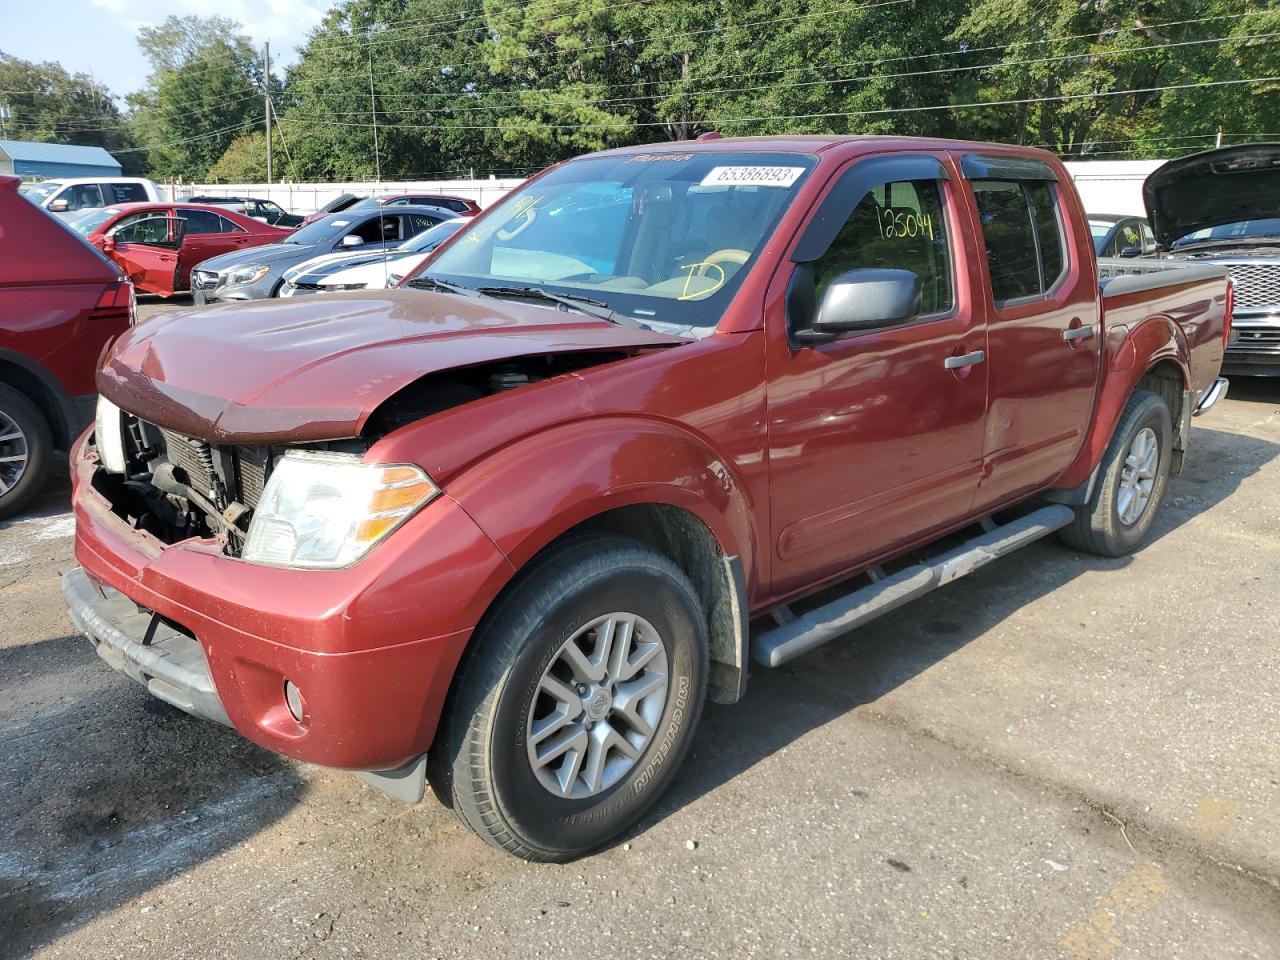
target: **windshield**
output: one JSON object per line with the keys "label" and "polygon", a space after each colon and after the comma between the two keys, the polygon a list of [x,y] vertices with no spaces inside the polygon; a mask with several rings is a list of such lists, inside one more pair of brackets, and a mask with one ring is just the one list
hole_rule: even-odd
{"label": "windshield", "polygon": [[110,218],[120,213],[119,208],[97,208],[84,211],[66,221],[69,226],[82,236],[87,236]]}
{"label": "windshield", "polygon": [[428,252],[438,246],[464,226],[467,221],[459,219],[446,221],[419,233],[415,235],[400,245],[397,249],[406,252]]}
{"label": "windshield", "polygon": [[306,245],[315,245],[334,241],[350,228],[358,224],[362,218],[343,213],[326,216],[300,228],[285,238],[281,242],[289,244]]}
{"label": "windshield", "polygon": [[714,327],[782,213],[815,163],[811,156],[777,153],[708,151],[693,153],[623,154],[572,161],[507,196],[488,215],[437,256],[428,274],[462,286],[542,287],[550,291],[591,297],[622,315],[692,327]]}
{"label": "windshield", "polygon": [[1235,240],[1246,240],[1252,238],[1280,238],[1280,218],[1268,218],[1236,222],[1203,229],[1179,238],[1173,245],[1174,248],[1189,244],[1208,241]]}
{"label": "windshield", "polygon": [[60,182],[54,181],[47,181],[38,183],[25,184],[19,187],[20,194],[39,204],[50,197],[64,185]]}

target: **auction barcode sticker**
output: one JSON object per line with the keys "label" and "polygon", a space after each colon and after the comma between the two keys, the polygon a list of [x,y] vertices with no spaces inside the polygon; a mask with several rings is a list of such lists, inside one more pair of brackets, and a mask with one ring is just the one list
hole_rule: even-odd
{"label": "auction barcode sticker", "polygon": [[786,188],[792,186],[805,171],[804,167],[772,166],[720,166],[712,169],[699,183],[703,186],[770,186]]}

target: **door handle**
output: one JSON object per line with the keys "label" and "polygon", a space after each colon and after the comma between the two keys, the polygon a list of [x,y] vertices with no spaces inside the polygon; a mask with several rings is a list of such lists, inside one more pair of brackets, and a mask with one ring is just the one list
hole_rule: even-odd
{"label": "door handle", "polygon": [[1069,343],[1089,338],[1093,336],[1095,332],[1095,328],[1093,324],[1087,324],[1079,327],[1071,328],[1064,330],[1062,334],[1062,339]]}
{"label": "door handle", "polygon": [[985,351],[979,350],[967,354],[956,356],[947,357],[944,361],[944,368],[948,370],[953,370],[968,367],[981,363],[985,361]]}

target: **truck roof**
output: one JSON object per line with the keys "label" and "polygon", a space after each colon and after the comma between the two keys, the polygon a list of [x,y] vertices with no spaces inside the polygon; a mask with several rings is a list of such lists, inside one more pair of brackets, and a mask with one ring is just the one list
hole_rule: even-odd
{"label": "truck roof", "polygon": [[713,139],[679,141],[620,147],[594,153],[589,156],[673,153],[737,151],[745,150],[806,154],[818,154],[837,148],[866,148],[862,152],[877,152],[887,149],[934,149],[979,150],[985,153],[1010,152],[1025,155],[1058,159],[1052,152],[1036,147],[941,138],[915,137],[892,135],[773,135],[775,136],[719,137]]}

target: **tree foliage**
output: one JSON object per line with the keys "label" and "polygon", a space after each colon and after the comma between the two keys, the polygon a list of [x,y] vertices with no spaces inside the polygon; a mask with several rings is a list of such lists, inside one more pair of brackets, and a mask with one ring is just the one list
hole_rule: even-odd
{"label": "tree foliage", "polygon": [[[1219,130],[1227,143],[1279,137],[1280,95],[1280,77],[1280,5],[1252,0],[642,0],[340,0],[314,29],[281,80],[269,79],[278,118],[275,176],[296,179],[397,179],[526,172],[586,150],[696,136],[712,129],[728,134],[805,133],[938,135],[1044,145],[1074,158],[1171,156],[1211,146]],[[195,180],[258,169],[264,151],[261,60],[235,22],[219,17],[173,17],[140,31],[139,44],[154,70],[146,91],[130,98],[132,138],[146,148],[152,173]],[[92,102],[95,116],[115,109],[105,91],[93,92],[90,80],[63,76],[50,80],[13,78],[3,86],[76,90],[41,129],[52,139],[74,127]]]}
{"label": "tree foliage", "polygon": [[106,87],[84,74],[70,74],[58,64],[29,62],[0,52],[0,105],[7,105],[10,117],[2,124],[8,139],[100,146],[115,154],[128,173],[143,169],[144,160],[128,150],[134,146],[132,134],[113,97]]}
{"label": "tree foliage", "polygon": [[263,124],[263,64],[237,22],[221,17],[170,16],[157,27],[143,27],[139,32],[139,44],[153,68],[147,90],[129,97],[135,136],[147,146],[150,169],[154,177],[202,180],[235,139]]}

